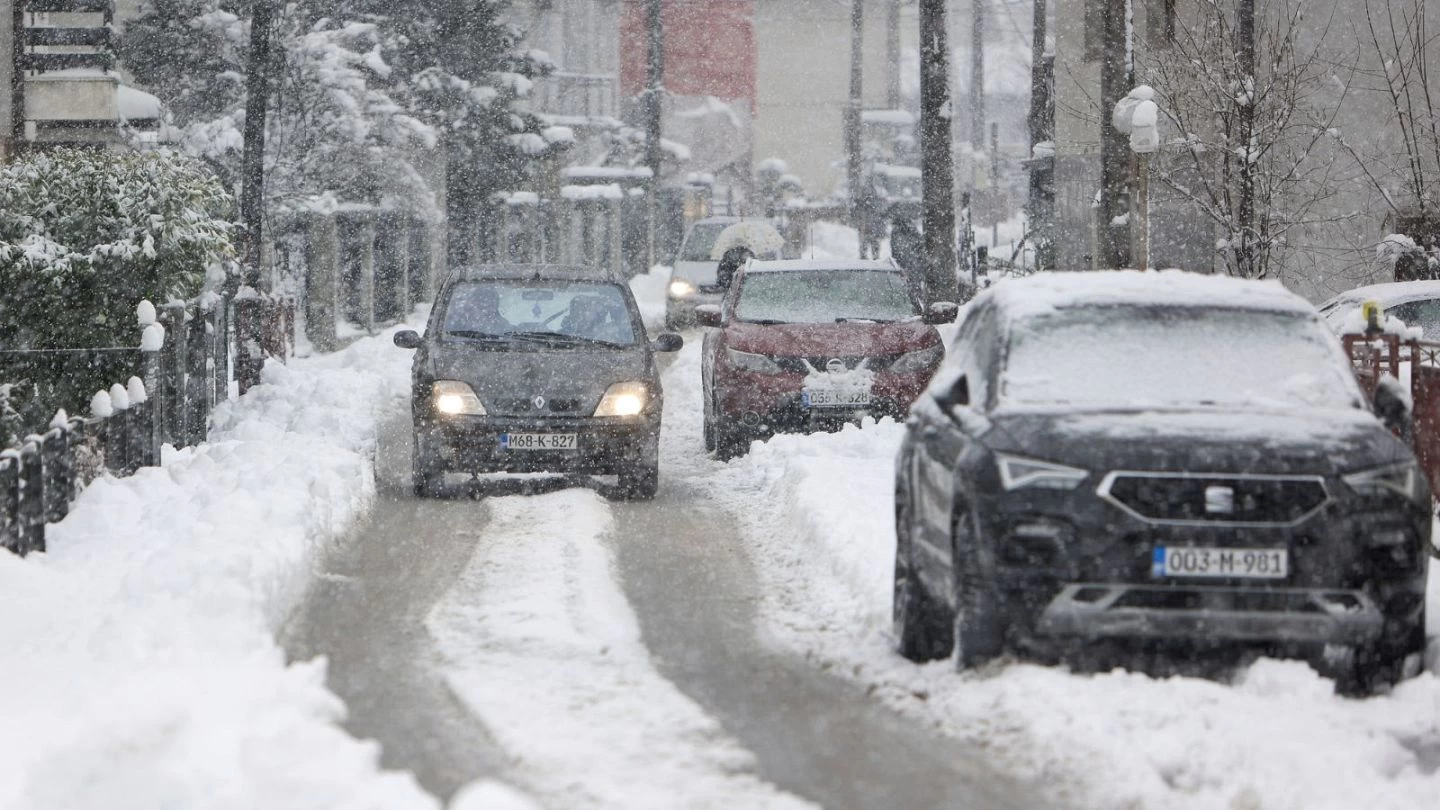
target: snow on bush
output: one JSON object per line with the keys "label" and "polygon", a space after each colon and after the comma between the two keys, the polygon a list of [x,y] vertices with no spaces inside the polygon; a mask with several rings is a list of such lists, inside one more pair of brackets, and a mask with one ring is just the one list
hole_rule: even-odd
{"label": "snow on bush", "polygon": [[21,558],[0,551],[0,647],[7,651],[0,672],[0,806],[16,810],[118,807],[395,809],[436,807],[409,775],[379,771],[377,745],[354,740],[338,727],[345,708],[324,686],[324,662],[288,664],[273,635],[296,605],[324,548],[362,515],[375,495],[371,458],[378,412],[404,407],[410,356],[389,345],[389,334],[360,341],[342,353],[265,369],[264,382],[240,400],[221,405],[208,444],[167,454],[162,467],[142,469],[127,479],[98,479],[84,491],[67,519],[49,529],[49,552]]}

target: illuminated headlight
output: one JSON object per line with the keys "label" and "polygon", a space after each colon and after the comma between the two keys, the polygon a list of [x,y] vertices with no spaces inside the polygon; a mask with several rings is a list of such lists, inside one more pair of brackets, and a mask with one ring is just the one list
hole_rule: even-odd
{"label": "illuminated headlight", "polygon": [[467,383],[441,380],[434,382],[432,390],[432,401],[436,411],[445,415],[485,415],[486,411],[473,390]]}
{"label": "illuminated headlight", "polygon": [[648,387],[644,382],[618,382],[610,386],[602,398],[594,413],[598,417],[615,417],[634,416],[642,413],[649,401]]}
{"label": "illuminated headlight", "polygon": [[774,375],[782,374],[782,369],[771,359],[763,355],[739,351],[727,348],[726,353],[731,364],[739,369],[752,372]]}
{"label": "illuminated headlight", "polygon": [[1027,488],[1059,489],[1068,490],[1076,488],[1090,473],[1085,470],[1028,458],[1000,454],[996,457],[1003,489],[1009,491]]}
{"label": "illuminated headlight", "polygon": [[682,298],[690,296],[696,292],[696,286],[686,279],[672,279],[668,287],[669,296],[676,298]]}
{"label": "illuminated headlight", "polygon": [[943,357],[944,353],[943,346],[938,344],[928,348],[902,354],[890,367],[890,372],[898,374],[907,374],[925,370],[938,363]]}
{"label": "illuminated headlight", "polygon": [[1341,477],[1349,487],[1361,495],[1373,495],[1398,494],[1409,499],[1417,499],[1422,495],[1426,480],[1414,462],[1407,462],[1345,475]]}

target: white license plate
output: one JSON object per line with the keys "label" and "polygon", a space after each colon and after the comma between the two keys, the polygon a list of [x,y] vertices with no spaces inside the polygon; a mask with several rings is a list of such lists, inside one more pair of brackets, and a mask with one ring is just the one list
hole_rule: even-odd
{"label": "white license plate", "polygon": [[1152,560],[1152,575],[1158,577],[1185,578],[1217,578],[1282,579],[1288,576],[1288,550],[1221,547],[1176,547],[1156,546]]}
{"label": "white license plate", "polygon": [[805,408],[824,407],[847,407],[868,406],[871,402],[871,393],[867,390],[838,390],[817,389],[802,391],[802,403]]}
{"label": "white license plate", "polygon": [[565,434],[543,433],[507,433],[501,434],[499,440],[501,448],[505,450],[533,450],[537,451],[576,450],[578,445],[577,440],[577,434],[571,433]]}

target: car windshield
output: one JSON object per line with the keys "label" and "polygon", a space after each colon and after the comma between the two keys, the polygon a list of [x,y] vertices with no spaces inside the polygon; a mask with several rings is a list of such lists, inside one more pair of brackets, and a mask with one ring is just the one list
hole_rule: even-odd
{"label": "car windshield", "polygon": [[452,338],[504,340],[543,339],[555,342],[576,341],[630,346],[637,342],[639,335],[620,287],[609,282],[497,281],[464,282],[455,287],[448,299],[443,321],[444,334]]}
{"label": "car windshield", "polygon": [[1013,323],[1000,384],[1000,401],[1010,405],[1075,406],[1089,409],[1165,407],[1362,408],[1360,391],[1334,340],[1311,316],[1267,311],[1211,308],[1119,306],[1099,308],[1065,309]]}
{"label": "car windshield", "polygon": [[692,227],[683,244],[679,258],[680,261],[714,261],[711,256],[711,251],[718,237],[731,223],[719,222],[721,223],[699,223]]}
{"label": "car windshield", "polygon": [[735,315],[738,320],[758,322],[801,323],[829,323],[848,320],[890,322],[916,317],[916,309],[909,296],[901,273],[885,270],[817,269],[753,273],[745,276],[738,294]]}

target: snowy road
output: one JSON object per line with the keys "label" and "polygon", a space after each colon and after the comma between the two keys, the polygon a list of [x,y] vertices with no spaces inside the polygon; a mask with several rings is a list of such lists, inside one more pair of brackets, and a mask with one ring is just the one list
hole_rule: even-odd
{"label": "snowy road", "polygon": [[[764,642],[755,620],[762,582],[750,560],[741,527],[705,484],[713,463],[692,458],[699,424],[681,415],[664,440],[662,493],[654,503],[612,504],[585,490],[421,502],[407,496],[408,440],[404,418],[390,419],[378,442],[380,498],[369,526],[334,553],[286,635],[292,657],[328,656],[328,686],[347,702],[349,731],[381,742],[385,767],[414,770],[423,787],[444,800],[477,777],[507,780],[551,807],[824,807],[839,810],[880,807],[1033,807],[1031,793],[986,764],[982,750],[901,716],[852,679],[838,678],[797,653]],[[696,383],[670,373],[671,409],[688,408]]]}

